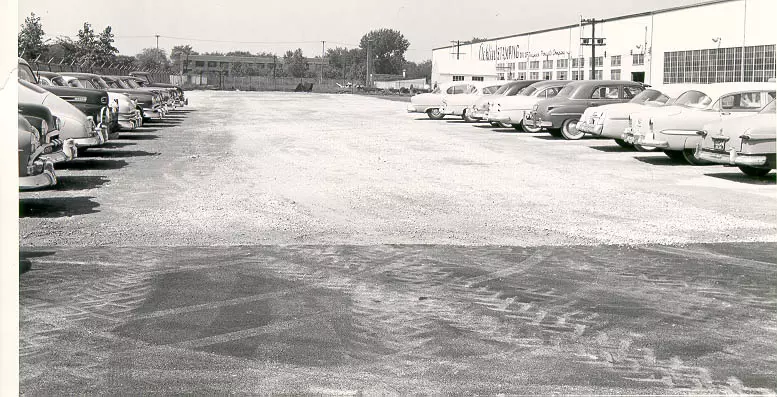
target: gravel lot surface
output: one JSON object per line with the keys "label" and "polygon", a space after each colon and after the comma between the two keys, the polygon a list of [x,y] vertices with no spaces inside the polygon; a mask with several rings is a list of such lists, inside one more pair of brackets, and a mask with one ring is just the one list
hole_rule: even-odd
{"label": "gravel lot surface", "polygon": [[505,129],[481,128],[456,120],[432,121],[421,115],[405,113],[404,103],[362,96],[237,92],[193,92],[188,95],[196,110],[137,133],[127,134],[108,148],[92,150],[60,171],[61,185],[57,190],[22,194],[20,236],[23,246],[75,245],[93,246],[280,244],[374,244],[397,243],[504,245],[629,244],[777,240],[774,173],[762,179],[747,178],[735,168],[678,165],[662,154],[627,152],[608,140],[562,141],[545,134],[527,134]]}
{"label": "gravel lot surface", "polygon": [[20,275],[20,387],[23,395],[252,394],[377,395],[440,394],[768,394],[777,392],[777,225],[774,175],[750,179],[735,169],[716,166],[695,167],[674,163],[663,154],[630,152],[610,141],[589,139],[573,142],[454,120],[433,121],[405,111],[405,102],[365,96],[242,92],[186,92],[192,106],[159,123],[149,124],[58,168],[61,184],[54,190],[20,194],[21,265],[32,269]]}

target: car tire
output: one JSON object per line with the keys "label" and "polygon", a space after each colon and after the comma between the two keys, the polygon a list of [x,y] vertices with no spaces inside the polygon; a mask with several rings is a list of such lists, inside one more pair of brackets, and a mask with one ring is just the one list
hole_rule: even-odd
{"label": "car tire", "polygon": [[521,122],[521,126],[523,131],[530,133],[538,133],[542,131],[542,127],[530,127],[526,126],[523,122]]}
{"label": "car tire", "polygon": [[561,130],[552,128],[548,128],[548,130],[547,130],[550,135],[554,137],[561,138],[562,136]]}
{"label": "car tire", "polygon": [[675,161],[681,162],[685,162],[684,156],[682,151],[681,151],[664,150],[663,153],[669,157],[671,159]]}
{"label": "car tire", "polygon": [[567,119],[562,123],[561,132],[563,138],[567,140],[578,140],[582,138],[585,134],[577,129],[576,124],[580,121],[576,119]]}
{"label": "car tire", "polygon": [[499,126],[497,122],[489,122],[489,124],[493,127],[497,127]]}
{"label": "car tire", "polygon": [[761,177],[766,176],[770,171],[771,173],[771,169],[767,168],[759,168],[748,166],[739,166],[737,167],[741,170],[740,171],[749,176],[757,177]]}
{"label": "car tire", "polygon": [[634,148],[634,145],[631,144],[621,139],[614,139],[617,145],[623,148],[625,148],[629,149]]}
{"label": "car tire", "polygon": [[498,126],[502,128],[513,128],[512,124],[505,123],[501,122],[497,122]]}
{"label": "car tire", "polygon": [[468,115],[469,111],[469,109],[464,109],[463,113],[462,114],[462,118],[465,122],[472,123],[476,122],[478,120],[473,118]]}
{"label": "car tire", "polygon": [[433,120],[440,120],[444,118],[444,114],[441,113],[440,109],[436,108],[433,108],[426,111],[428,117]]}
{"label": "car tire", "polygon": [[707,165],[711,164],[710,162],[702,160],[697,159],[694,154],[695,154],[695,149],[686,149],[681,152],[683,159],[688,163],[692,165]]}
{"label": "car tire", "polygon": [[646,147],[641,145],[635,144],[633,146],[637,151],[642,152],[655,152],[660,150],[659,148],[651,147]]}

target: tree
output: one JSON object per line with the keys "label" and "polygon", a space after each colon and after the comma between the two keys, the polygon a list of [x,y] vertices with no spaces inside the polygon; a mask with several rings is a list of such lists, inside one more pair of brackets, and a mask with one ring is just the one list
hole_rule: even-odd
{"label": "tree", "polygon": [[246,51],[231,51],[226,53],[227,56],[253,56],[250,52]]}
{"label": "tree", "polygon": [[145,48],[136,56],[138,65],[140,68],[148,70],[153,69],[161,69],[166,70],[170,68],[170,62],[163,50],[154,48]]}
{"label": "tree", "polygon": [[372,65],[374,69],[373,73],[388,74],[401,74],[402,69],[405,61],[404,54],[408,49],[410,44],[398,30],[382,29],[371,31],[362,37],[360,43],[360,47],[366,50],[369,46],[371,55],[373,60]]}
{"label": "tree", "polygon": [[95,63],[98,59],[97,51],[98,43],[97,38],[91,26],[88,22],[85,22],[82,29],[78,32],[78,38],[75,43],[76,47],[76,53],[79,62]]}
{"label": "tree", "polygon": [[305,77],[307,70],[307,65],[306,60],[301,49],[299,48],[292,52],[291,50],[287,51],[283,58],[283,62],[284,68],[292,77]]}
{"label": "tree", "polygon": [[431,60],[426,60],[419,63],[408,61],[405,66],[406,72],[406,77],[410,79],[426,78],[428,82],[431,78],[432,63]]}
{"label": "tree", "polygon": [[177,45],[179,46],[174,46],[171,52],[170,58],[172,62],[172,66],[173,70],[183,72],[185,68],[183,66],[185,61],[189,55],[198,55],[198,52],[193,50],[190,45]]}
{"label": "tree", "polygon": [[464,44],[468,44],[480,42],[488,40],[489,39],[483,38],[474,37],[470,40],[461,42],[462,46]]}
{"label": "tree", "polygon": [[231,65],[231,75],[236,76],[242,76],[248,73],[246,69],[247,69],[243,63],[241,62],[232,62]]}
{"label": "tree", "polygon": [[43,39],[45,33],[43,30],[40,18],[33,13],[25,19],[24,25],[20,25],[20,30],[18,34],[18,54],[30,59],[34,59],[45,52],[46,48]]}
{"label": "tree", "polygon": [[115,61],[115,63],[120,67],[131,69],[138,69],[137,59],[132,56],[121,55],[117,55]]}
{"label": "tree", "polygon": [[97,39],[96,47],[97,51],[98,60],[104,62],[108,62],[112,63],[115,61],[116,55],[119,52],[117,48],[113,46],[114,41],[114,37],[111,26],[107,26],[100,34]]}

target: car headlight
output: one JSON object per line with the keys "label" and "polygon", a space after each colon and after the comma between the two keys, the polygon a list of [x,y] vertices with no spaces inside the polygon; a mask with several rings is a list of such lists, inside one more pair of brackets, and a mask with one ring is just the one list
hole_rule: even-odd
{"label": "car headlight", "polygon": [[42,119],[41,123],[41,127],[40,134],[42,135],[44,135],[49,131],[49,127],[46,121]]}
{"label": "car headlight", "polygon": [[63,125],[63,120],[55,116],[53,116],[54,126],[53,130],[61,131]]}
{"label": "car headlight", "polygon": [[96,128],[96,125],[92,117],[93,116],[87,116],[87,121],[85,125],[84,126],[86,131],[90,133],[94,132]]}
{"label": "car headlight", "polygon": [[649,121],[649,128],[650,132],[653,132],[654,126],[654,124],[652,118]]}
{"label": "car headlight", "polygon": [[40,146],[39,135],[38,131],[33,127],[34,132],[32,132],[33,137],[32,137],[30,145],[30,152],[31,154],[35,152]]}

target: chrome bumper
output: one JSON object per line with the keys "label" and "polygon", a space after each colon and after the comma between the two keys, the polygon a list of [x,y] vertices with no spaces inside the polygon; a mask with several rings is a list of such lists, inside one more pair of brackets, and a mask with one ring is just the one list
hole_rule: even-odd
{"label": "chrome bumper", "polygon": [[694,156],[698,159],[714,163],[727,165],[746,166],[758,167],[766,165],[767,161],[767,157],[764,155],[744,155],[734,150],[727,153],[718,152],[705,149],[699,144],[696,149]]}
{"label": "chrome bumper", "polygon": [[603,129],[603,125],[599,124],[600,125],[583,122],[578,122],[576,126],[577,130],[583,132],[587,134],[597,135],[601,135]]}
{"label": "chrome bumper", "polygon": [[74,139],[66,139],[62,145],[62,149],[55,152],[40,155],[39,158],[45,161],[50,161],[54,164],[72,160],[77,157],[77,147],[75,143]]}
{"label": "chrome bumper", "polygon": [[44,161],[43,171],[35,175],[32,175],[19,178],[19,190],[33,190],[53,186],[57,184],[57,180],[52,161]]}

